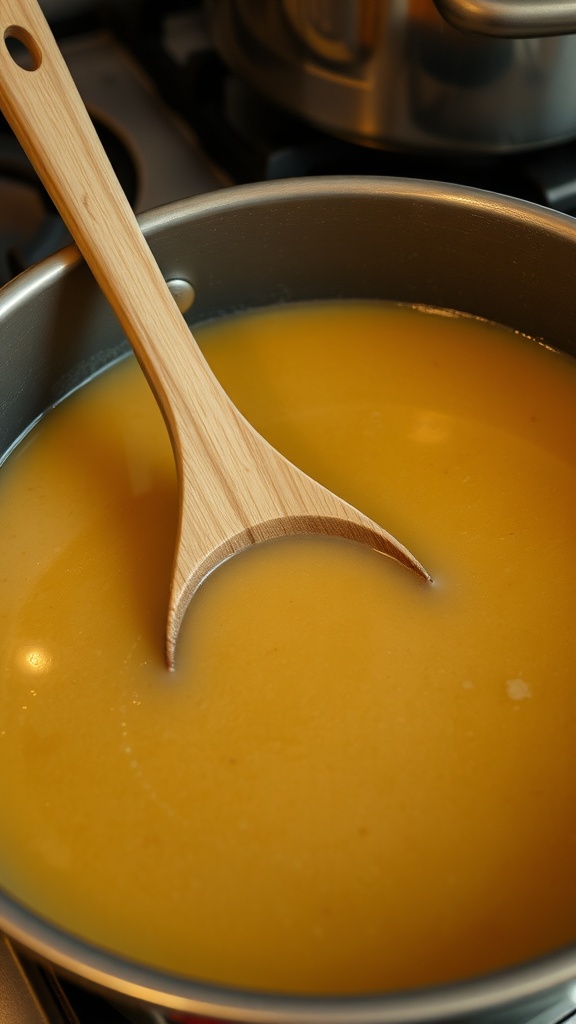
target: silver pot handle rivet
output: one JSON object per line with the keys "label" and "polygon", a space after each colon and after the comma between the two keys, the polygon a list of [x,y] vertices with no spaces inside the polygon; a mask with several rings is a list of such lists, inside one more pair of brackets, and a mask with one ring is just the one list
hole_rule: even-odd
{"label": "silver pot handle rivet", "polygon": [[196,294],[193,285],[188,281],[184,279],[173,279],[167,281],[168,287],[180,311],[184,314],[191,308],[195,300]]}

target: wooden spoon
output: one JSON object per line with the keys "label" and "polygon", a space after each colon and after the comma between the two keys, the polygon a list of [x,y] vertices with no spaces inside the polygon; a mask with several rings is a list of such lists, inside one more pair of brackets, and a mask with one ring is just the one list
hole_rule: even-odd
{"label": "wooden spoon", "polygon": [[[365,543],[399,561],[429,581],[429,575],[404,546],[371,520],[298,470],[258,435],[236,409],[211,372],[171,294],[112,169],[48,25],[36,0],[0,0],[0,103],[5,114],[117,316],[156,395],[169,429],[177,465],[180,496],[180,517],[167,622],[166,657],[172,668],[179,627],[192,595],[207,574],[225,558],[258,541],[290,534],[315,533],[341,536]],[[14,55],[15,40],[26,50],[25,67]]]}

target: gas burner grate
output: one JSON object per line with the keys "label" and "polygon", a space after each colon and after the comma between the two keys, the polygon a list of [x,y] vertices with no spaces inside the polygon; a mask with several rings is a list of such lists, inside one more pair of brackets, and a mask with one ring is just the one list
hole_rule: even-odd
{"label": "gas burner grate", "polygon": [[[0,287],[19,273],[71,242],[70,235],[28,160],[5,121],[0,122],[0,224]],[[128,150],[119,137],[104,124],[95,121],[95,127],[118,177],[130,202],[134,206],[137,193],[137,175],[135,166]]]}

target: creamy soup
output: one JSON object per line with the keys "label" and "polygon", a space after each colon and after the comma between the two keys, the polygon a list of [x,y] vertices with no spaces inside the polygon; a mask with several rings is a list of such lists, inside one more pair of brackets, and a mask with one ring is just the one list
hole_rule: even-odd
{"label": "creamy soup", "polygon": [[163,664],[163,638],[176,515],[176,488],[171,450],[160,415],[136,364],[129,358],[60,405],[26,438],[0,471],[0,882],[4,889],[73,933],[140,962],[225,984],[304,993],[374,992],[461,979],[539,955],[576,939],[576,709],[574,609],[576,605],[576,363],[508,330],[466,318],[375,303],[342,303],[277,309],[216,322],[198,331],[207,357],[235,402],[269,440],[300,466],[382,523],[420,558],[435,580],[431,586],[387,558],[350,543],[306,538],[271,542],[227,562],[202,585],[185,619],[172,675]]}

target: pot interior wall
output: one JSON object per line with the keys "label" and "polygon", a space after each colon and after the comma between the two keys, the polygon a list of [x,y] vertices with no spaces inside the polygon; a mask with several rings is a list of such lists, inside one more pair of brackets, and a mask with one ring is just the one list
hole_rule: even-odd
{"label": "pot interior wall", "polygon": [[[182,278],[195,285],[197,299],[188,316],[192,323],[236,310],[279,302],[338,297],[380,298],[452,308],[500,322],[571,352],[576,352],[573,330],[576,312],[576,228],[567,217],[502,197],[436,183],[347,178],[283,182],[232,189],[158,210],[143,219],[143,226],[167,279]],[[5,451],[44,410],[126,349],[121,330],[73,248],[56,255],[4,288],[0,303],[0,453]]]}

